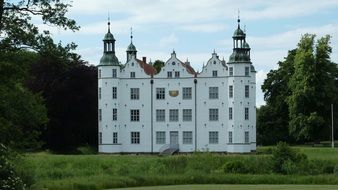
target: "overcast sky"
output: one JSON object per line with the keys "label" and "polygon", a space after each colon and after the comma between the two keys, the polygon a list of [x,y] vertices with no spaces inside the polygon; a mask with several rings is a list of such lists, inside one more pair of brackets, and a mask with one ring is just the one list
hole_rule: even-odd
{"label": "overcast sky", "polygon": [[[257,71],[257,106],[264,104],[263,96],[260,87],[269,71],[277,67],[276,63],[287,55],[287,51],[295,48],[302,34],[313,33],[322,36],[329,33],[332,37],[332,43],[333,50],[331,58],[338,63],[338,0],[281,0],[277,1],[253,0],[170,0],[73,0],[68,16],[76,20],[82,29],[75,33],[55,28],[51,29],[54,39],[63,43],[75,42],[78,46],[77,52],[90,64],[97,65],[102,54],[102,39],[107,30],[107,16],[110,12],[111,30],[116,40],[116,53],[121,63],[125,63],[126,57],[126,49],[130,42],[130,28],[133,28],[133,41],[138,51],[138,58],[145,56],[153,61],[157,59],[167,61],[174,48],[178,57],[184,62],[187,58],[196,70],[200,71],[203,64],[207,62],[214,50],[227,61],[232,51],[232,35],[237,26],[238,9],[240,10],[241,26],[246,28],[247,40],[251,47],[251,56],[253,64]],[[47,27],[41,25],[42,30]]]}

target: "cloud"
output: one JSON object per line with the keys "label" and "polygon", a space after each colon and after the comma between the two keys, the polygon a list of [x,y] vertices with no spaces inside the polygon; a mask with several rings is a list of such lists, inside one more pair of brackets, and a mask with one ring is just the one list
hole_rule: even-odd
{"label": "cloud", "polygon": [[184,25],[181,27],[179,27],[183,30],[193,32],[201,32],[210,33],[217,32],[221,31],[225,29],[225,25],[223,24],[212,24],[208,23],[210,24],[198,24]]}
{"label": "cloud", "polygon": [[174,33],[172,33],[168,36],[162,37],[159,41],[159,45],[162,47],[167,47],[174,44],[178,42],[178,39]]}

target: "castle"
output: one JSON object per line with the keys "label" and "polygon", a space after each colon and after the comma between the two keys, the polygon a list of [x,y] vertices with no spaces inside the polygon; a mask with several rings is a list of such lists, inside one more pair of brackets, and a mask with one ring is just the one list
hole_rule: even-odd
{"label": "castle", "polygon": [[103,55],[98,66],[98,99],[99,153],[143,153],[180,152],[209,151],[214,152],[244,153],[256,151],[256,72],[250,58],[250,48],[246,40],[246,34],[240,27],[240,22],[238,18],[238,26],[233,35],[233,51],[228,62],[222,61],[214,51],[201,72],[196,72],[191,66],[189,62],[184,62],[179,59],[174,51],[159,72],[143,57],[142,61],[137,58],[137,50],[133,44],[131,35],[131,42],[126,51],[127,59],[126,64],[121,64],[115,54],[115,40],[113,35],[110,31],[110,25],[108,21],[108,32],[104,37],[103,42],[104,48]]}

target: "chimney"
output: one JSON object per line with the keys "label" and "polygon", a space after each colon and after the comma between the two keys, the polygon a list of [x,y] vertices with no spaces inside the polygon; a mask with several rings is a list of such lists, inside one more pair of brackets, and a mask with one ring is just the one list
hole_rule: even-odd
{"label": "chimney", "polygon": [[145,63],[148,63],[146,61],[146,57],[142,57],[142,61]]}

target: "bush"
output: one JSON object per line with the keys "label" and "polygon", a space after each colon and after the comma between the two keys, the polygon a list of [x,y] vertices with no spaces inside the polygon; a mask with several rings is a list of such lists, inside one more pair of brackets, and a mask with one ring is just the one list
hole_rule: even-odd
{"label": "bush", "polygon": [[14,166],[11,162],[10,157],[10,153],[6,147],[4,145],[0,144],[0,188],[3,190],[18,190],[25,189],[25,185],[19,176],[18,176]]}
{"label": "bush", "polygon": [[224,168],[223,166],[223,171],[226,173],[246,173],[247,171],[247,170],[244,163],[242,161],[236,160],[237,161],[232,161],[225,163]]}
{"label": "bush", "polygon": [[295,150],[290,148],[287,143],[283,142],[279,142],[276,147],[273,151],[272,153],[273,167],[274,172],[278,173],[287,174],[294,174],[297,170],[297,166],[302,162],[306,162],[308,157],[304,154],[300,153]]}

